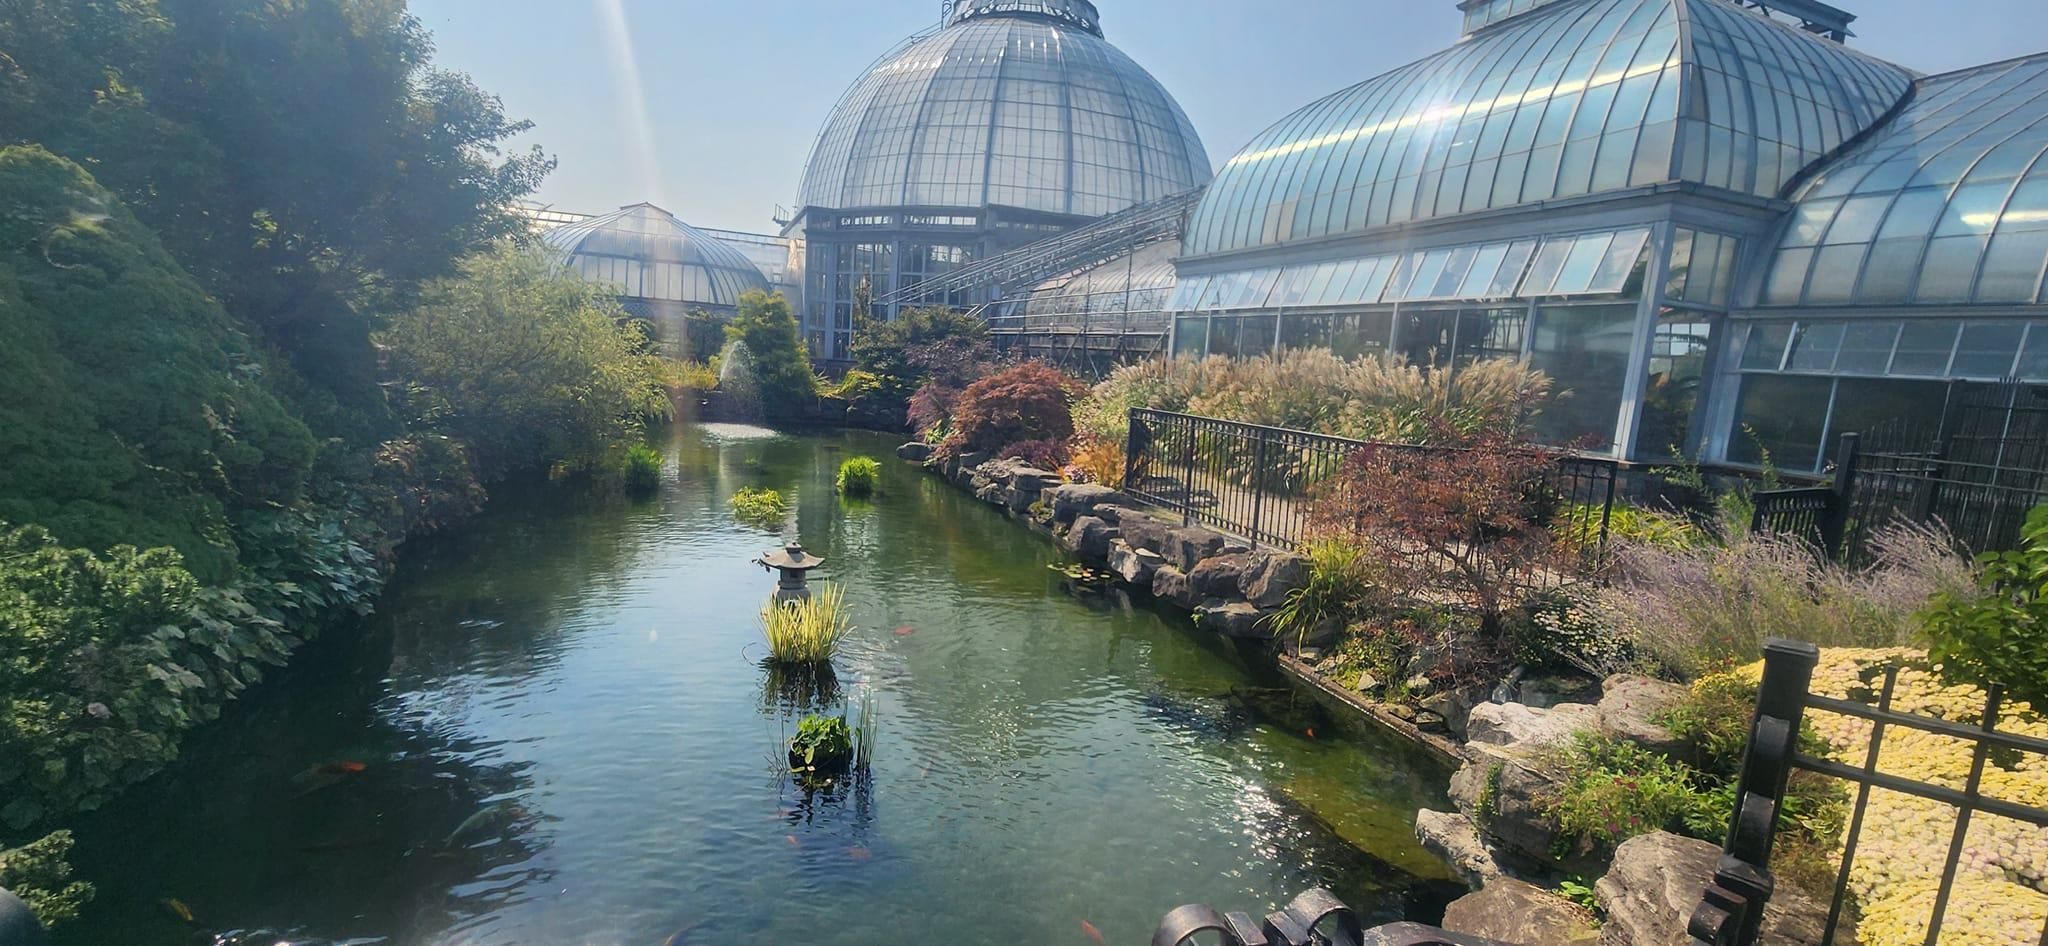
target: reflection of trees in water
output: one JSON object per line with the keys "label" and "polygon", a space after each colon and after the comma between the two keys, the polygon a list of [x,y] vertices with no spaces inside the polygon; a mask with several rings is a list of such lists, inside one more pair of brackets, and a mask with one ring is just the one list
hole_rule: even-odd
{"label": "reflection of trees in water", "polygon": [[[290,669],[228,710],[222,722],[195,733],[180,764],[80,823],[76,866],[100,886],[100,898],[86,917],[59,932],[63,942],[186,943],[195,932],[156,904],[174,897],[191,908],[198,927],[230,942],[269,943],[287,931],[292,942],[371,937],[417,942],[549,878],[536,856],[547,846],[544,815],[518,804],[533,788],[524,765],[490,762],[493,747],[460,738],[439,727],[406,725],[376,711],[386,638],[340,631],[308,647]],[[340,762],[361,762],[362,771],[338,776]]]}

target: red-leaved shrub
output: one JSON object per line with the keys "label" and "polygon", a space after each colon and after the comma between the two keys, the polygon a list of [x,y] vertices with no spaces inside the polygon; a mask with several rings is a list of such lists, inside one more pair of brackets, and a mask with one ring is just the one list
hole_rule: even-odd
{"label": "red-leaved shrub", "polygon": [[1485,432],[1457,439],[1455,448],[1416,448],[1376,443],[1351,453],[1339,473],[1323,485],[1309,513],[1314,534],[1356,539],[1397,594],[1428,599],[1455,597],[1478,614],[1488,630],[1497,630],[1503,611],[1519,605],[1521,594],[1547,573],[1576,565],[1548,525],[1557,500],[1545,480],[1558,457],[1505,433]]}
{"label": "red-leaved shrub", "polygon": [[954,402],[951,417],[952,430],[938,451],[942,459],[977,452],[995,452],[1009,445],[1030,441],[1066,441],[1074,432],[1071,404],[1085,389],[1079,381],[1040,361],[1027,361],[1002,369],[968,386]]}
{"label": "red-leaved shrub", "polygon": [[906,419],[912,431],[922,437],[936,429],[943,435],[949,431],[947,425],[960,394],[960,389],[935,381],[923,383],[910,397],[906,413]]}

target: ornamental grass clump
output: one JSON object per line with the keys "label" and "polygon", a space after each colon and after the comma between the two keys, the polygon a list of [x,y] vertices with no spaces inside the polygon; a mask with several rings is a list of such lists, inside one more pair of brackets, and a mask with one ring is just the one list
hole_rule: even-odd
{"label": "ornamental grass clump", "polygon": [[817,664],[830,662],[841,642],[850,631],[851,625],[842,588],[828,584],[808,598],[778,602],[771,600],[762,610],[761,619],[773,661],[787,664]]}
{"label": "ornamental grass clump", "polygon": [[835,482],[837,490],[844,496],[862,498],[872,496],[876,490],[881,472],[880,462],[870,457],[854,457],[846,460],[840,465]]}

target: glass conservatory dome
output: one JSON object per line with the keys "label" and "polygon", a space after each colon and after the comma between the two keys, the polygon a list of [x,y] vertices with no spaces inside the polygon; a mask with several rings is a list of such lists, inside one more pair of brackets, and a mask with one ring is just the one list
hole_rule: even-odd
{"label": "glass conservatory dome", "polygon": [[720,311],[734,310],[741,294],[749,289],[769,290],[768,280],[739,250],[685,223],[658,206],[642,203],[549,230],[541,240],[559,256],[564,267],[589,281],[612,285],[622,297],[674,303]]}
{"label": "glass conservatory dome", "polygon": [[1189,224],[1185,252],[1194,257],[1671,181],[1683,181],[1774,198],[1799,171],[1878,122],[1906,93],[1912,77],[1905,71],[1725,0],[1558,0],[1486,28],[1450,49],[1328,96],[1279,121],[1223,166]]}
{"label": "glass conservatory dome", "polygon": [[799,206],[836,209],[911,207],[976,208],[995,205],[1079,216],[1101,216],[1137,203],[1191,190],[1208,180],[1211,170],[1205,150],[1181,108],[1151,75],[1103,38],[1094,6],[1084,0],[965,0],[944,26],[876,64],[846,92],[823,127],[804,172]]}

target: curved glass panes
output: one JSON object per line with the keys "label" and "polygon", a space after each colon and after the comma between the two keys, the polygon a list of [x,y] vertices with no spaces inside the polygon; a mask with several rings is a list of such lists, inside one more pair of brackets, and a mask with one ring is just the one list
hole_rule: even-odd
{"label": "curved glass panes", "polygon": [[1797,322],[1753,322],[1748,325],[1740,371],[1754,372],[1991,381],[2012,378],[2048,382],[2048,321],[2003,319],[1962,320],[1946,319],[1801,320]]}
{"label": "curved glass panes", "polygon": [[1175,289],[1176,281],[1172,260],[1177,247],[1168,241],[1151,245],[1109,261],[1077,275],[1047,282],[1035,288],[1028,302],[1027,312],[1032,315],[1119,314],[1126,312],[1163,312]]}
{"label": "curved glass panes", "polygon": [[765,276],[741,252],[650,204],[640,204],[556,228],[543,235],[542,242],[558,255],[563,267],[589,281],[611,285],[623,297],[673,302],[719,310],[733,310],[742,291],[770,288]]}
{"label": "curved glass panes", "polygon": [[1010,206],[1052,213],[1097,216],[1195,188],[1211,176],[1206,152],[1180,107],[1147,72],[1088,28],[998,4],[982,4],[944,29],[917,41],[872,69],[845,94],[827,121],[807,163],[799,199],[802,206],[823,208],[954,207]]}
{"label": "curved glass panes", "polygon": [[1880,134],[1825,170],[1800,191],[1797,208],[1780,242],[1762,298],[1765,305],[2036,303],[2043,301],[2042,272],[2048,265],[2048,90],[2048,55],[1924,79],[1915,100]]}
{"label": "curved glass panes", "polygon": [[1818,37],[1717,0],[1581,0],[1551,4],[1480,32],[1456,47],[1315,102],[1265,131],[1224,166],[1191,221],[1184,246],[1188,257],[1265,246],[1449,215],[1608,191],[1678,178],[1775,197],[1787,176],[1878,119],[1909,85],[1907,74]]}
{"label": "curved glass panes", "polygon": [[1878,121],[1907,91],[1911,78],[1905,71],[1766,17],[1716,0],[1684,0],[1690,21],[1691,45],[1682,117],[1680,179],[1775,198],[1802,168],[1821,158]]}
{"label": "curved glass panes", "polygon": [[1610,295],[1630,290],[1630,280],[1640,278],[1649,229],[1637,227],[1619,230],[1427,249],[1356,259],[1267,267],[1222,274],[1185,276],[1167,306],[1176,311],[1348,306],[1380,303]]}

